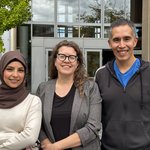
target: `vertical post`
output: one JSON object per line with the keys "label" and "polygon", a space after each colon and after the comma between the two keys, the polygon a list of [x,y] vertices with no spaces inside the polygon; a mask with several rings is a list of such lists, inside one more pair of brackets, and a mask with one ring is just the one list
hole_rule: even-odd
{"label": "vertical post", "polygon": [[142,16],[142,58],[145,60],[150,61],[150,0],[143,0]]}
{"label": "vertical post", "polygon": [[17,37],[16,28],[12,28],[10,31],[11,33],[10,37],[11,35],[10,42],[10,50],[17,50],[17,46],[16,41],[17,43]]}

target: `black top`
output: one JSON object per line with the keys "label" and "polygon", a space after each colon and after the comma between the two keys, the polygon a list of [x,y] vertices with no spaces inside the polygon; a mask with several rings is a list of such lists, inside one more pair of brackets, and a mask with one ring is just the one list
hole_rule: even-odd
{"label": "black top", "polygon": [[[76,89],[74,85],[74,83],[67,95],[63,97],[58,96],[55,92],[54,97],[52,111],[51,124],[54,136],[56,141],[58,141],[67,137],[68,135],[69,137],[70,127],[71,115],[72,109],[73,99],[74,101],[75,89]],[[67,149],[70,150],[72,149]]]}

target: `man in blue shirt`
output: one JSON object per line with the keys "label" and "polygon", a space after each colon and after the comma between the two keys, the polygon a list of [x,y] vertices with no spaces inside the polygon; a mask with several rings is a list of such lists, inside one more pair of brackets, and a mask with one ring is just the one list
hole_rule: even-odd
{"label": "man in blue shirt", "polygon": [[101,150],[150,150],[150,66],[148,62],[143,61],[139,59],[134,56],[134,48],[138,41],[134,24],[132,21],[124,19],[120,19],[115,21],[111,24],[109,40],[108,41],[110,47],[113,51],[115,59],[109,62],[104,66],[98,69],[96,73],[95,79],[98,84],[101,93],[102,99],[102,123],[103,129],[101,142],[102,142]]}

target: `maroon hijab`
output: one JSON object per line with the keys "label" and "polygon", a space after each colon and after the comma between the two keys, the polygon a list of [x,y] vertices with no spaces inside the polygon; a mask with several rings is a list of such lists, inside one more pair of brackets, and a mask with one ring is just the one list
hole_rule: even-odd
{"label": "maroon hijab", "polygon": [[26,89],[25,85],[25,81],[24,81],[16,88],[12,88],[10,87],[4,82],[3,77],[3,73],[8,64],[13,61],[18,61],[22,63],[25,69],[25,75],[27,70],[27,65],[25,59],[22,54],[18,51],[10,51],[6,53],[1,57],[0,64],[0,78],[1,82],[0,87],[0,108],[4,109],[11,108],[22,102],[27,96],[29,93]]}

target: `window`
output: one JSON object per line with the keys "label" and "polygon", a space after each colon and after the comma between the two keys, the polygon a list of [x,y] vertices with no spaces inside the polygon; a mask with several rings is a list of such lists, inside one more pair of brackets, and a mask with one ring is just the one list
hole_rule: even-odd
{"label": "window", "polygon": [[33,36],[42,37],[54,37],[54,26],[52,25],[36,24],[34,24],[33,27]]}
{"label": "window", "polygon": [[101,36],[101,27],[97,26],[81,26],[80,28],[80,32],[81,32],[80,36],[81,38],[84,34],[84,37],[96,38],[100,38]]}
{"label": "window", "polygon": [[136,28],[136,30],[138,38],[138,42],[135,48],[137,50],[141,50],[142,48],[142,29],[141,25],[137,25]]}
{"label": "window", "polygon": [[92,51],[87,51],[86,55],[87,54],[86,58],[87,56],[87,70],[88,74],[90,77],[94,77],[96,71],[101,65],[101,60],[102,62],[101,55],[101,51],[100,50],[98,51],[90,50]]}
{"label": "window", "polygon": [[54,22],[54,0],[42,0],[42,3],[41,0],[32,0],[32,15],[33,15],[32,17],[32,21],[49,21]]}
{"label": "window", "polygon": [[104,23],[110,23],[116,19],[122,17],[130,19],[130,0],[121,0],[123,1],[117,0],[104,0]]}
{"label": "window", "polygon": [[80,22],[89,23],[101,23],[101,8],[102,10],[101,5],[101,0],[80,0]]}
{"label": "window", "polygon": [[68,23],[77,22],[78,20],[78,1],[76,0],[58,0],[57,11],[57,22],[61,22],[65,23],[63,22],[67,23],[70,22]]}
{"label": "window", "polygon": [[57,29],[57,37],[63,38],[66,37],[70,38],[74,37],[78,37],[78,27],[76,26],[58,26]]}

